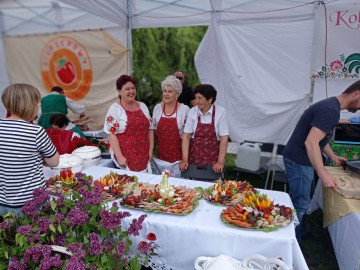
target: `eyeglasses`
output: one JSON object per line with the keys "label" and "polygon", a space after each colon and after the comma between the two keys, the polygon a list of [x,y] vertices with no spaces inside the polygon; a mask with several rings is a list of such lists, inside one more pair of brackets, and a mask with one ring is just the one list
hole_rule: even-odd
{"label": "eyeglasses", "polygon": [[182,80],[184,79],[184,77],[176,76],[177,79]]}

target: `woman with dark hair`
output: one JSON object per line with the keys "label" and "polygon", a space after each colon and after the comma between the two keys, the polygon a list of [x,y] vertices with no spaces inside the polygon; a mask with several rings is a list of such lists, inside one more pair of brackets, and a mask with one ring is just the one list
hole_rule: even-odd
{"label": "woman with dark hair", "polygon": [[224,108],[213,104],[216,100],[217,91],[212,85],[206,84],[199,84],[194,90],[195,98],[197,106],[193,107],[189,112],[183,135],[182,146],[182,160],[179,166],[181,171],[183,172],[187,169],[189,164],[196,165],[211,165],[215,173],[219,173],[223,172],[227,147],[229,131],[229,127]]}
{"label": "woman with dark hair", "polygon": [[116,82],[116,85],[119,97],[118,101],[110,106],[105,119],[104,130],[108,135],[109,142],[111,147],[110,151],[112,159],[117,167],[126,168],[132,171],[145,171],[149,161],[151,159],[154,145],[154,135],[151,124],[149,111],[147,107],[144,103],[136,101],[136,83],[135,79],[127,75],[121,75]]}
{"label": "woman with dark hair", "polygon": [[80,128],[71,122],[69,120],[64,114],[56,114],[51,117],[49,122],[52,128],[56,129],[69,130],[73,131],[75,136],[72,137],[77,137],[86,138],[86,137],[83,133]]}

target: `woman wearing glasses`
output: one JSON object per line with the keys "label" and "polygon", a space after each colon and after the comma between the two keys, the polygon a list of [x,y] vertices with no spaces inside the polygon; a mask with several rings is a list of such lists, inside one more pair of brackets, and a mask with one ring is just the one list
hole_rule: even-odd
{"label": "woman wearing glasses", "polygon": [[110,151],[112,159],[116,166],[122,168],[126,168],[132,171],[145,171],[149,161],[152,157],[154,142],[154,138],[150,119],[150,115],[147,107],[144,103],[136,101],[136,83],[135,79],[127,75],[121,75],[116,82],[116,85],[119,97],[118,101],[110,106],[105,119],[104,130],[108,135],[109,142],[111,147]]}
{"label": "woman wearing glasses", "polygon": [[182,91],[182,84],[174,75],[168,75],[163,82],[162,80],[161,86],[163,94],[163,98],[161,103],[156,105],[153,111],[153,123],[158,143],[157,159],[153,159],[158,166],[162,170],[166,168],[173,172],[173,176],[179,176],[178,162],[182,159],[182,151],[181,149],[182,141],[181,137],[183,132],[187,115],[190,110],[188,106],[178,102],[178,98]]}
{"label": "woman wearing glasses", "polygon": [[194,90],[197,106],[193,107],[189,112],[183,135],[182,148],[182,160],[179,166],[180,170],[183,172],[187,170],[189,164],[196,165],[211,165],[215,173],[219,173],[223,172],[227,147],[229,131],[229,127],[224,108],[214,104],[216,99],[217,91],[212,85],[206,84],[199,84]]}

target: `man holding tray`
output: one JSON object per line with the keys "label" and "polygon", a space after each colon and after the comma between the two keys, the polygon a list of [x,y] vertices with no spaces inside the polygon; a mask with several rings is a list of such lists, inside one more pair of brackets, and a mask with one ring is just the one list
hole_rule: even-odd
{"label": "man holding tray", "polygon": [[336,97],[331,97],[318,102],[306,109],[296,126],[288,142],[284,151],[284,162],[288,179],[290,192],[290,196],[296,210],[300,225],[296,227],[296,236],[299,242],[301,239],[301,226],[303,217],[310,205],[310,193],[314,175],[314,168],[321,180],[324,187],[334,189],[336,186],[336,180],[326,172],[322,158],[322,152],[335,163],[339,165],[346,161],[345,159],[334,154],[328,143],[340,118],[340,111],[345,109],[351,112],[355,112],[360,109],[360,80],[351,85],[340,95]]}

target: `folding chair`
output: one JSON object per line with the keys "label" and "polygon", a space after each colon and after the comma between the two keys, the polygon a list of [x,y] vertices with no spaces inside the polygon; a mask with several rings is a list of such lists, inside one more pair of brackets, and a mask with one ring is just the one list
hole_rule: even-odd
{"label": "folding chair", "polygon": [[196,180],[208,181],[213,182],[223,177],[223,173],[215,173],[213,170],[211,165],[189,165],[186,171],[181,173],[181,178]]}
{"label": "folding chair", "polygon": [[[274,147],[274,143],[252,142],[254,141],[246,141],[244,142],[257,143],[260,147],[262,156],[260,163],[260,167],[257,171],[252,171],[236,167],[232,170],[236,172],[236,180],[238,180],[239,174],[242,173],[251,174],[259,176],[264,180],[265,180],[265,190],[267,187],[268,181],[270,174],[270,172],[268,168],[268,161],[271,161],[273,157],[274,153],[273,154]],[[266,174],[266,178],[264,179],[265,174]]]}
{"label": "folding chair", "polygon": [[279,155],[281,157],[282,157],[284,149],[285,149],[285,145],[280,144],[276,144],[275,147],[275,153],[273,160],[270,164],[271,164],[271,168],[268,169],[270,169],[272,173],[271,184],[271,189],[273,189],[273,186],[274,182],[284,183],[284,192],[287,192],[288,179],[286,173],[284,169],[280,167],[277,163]]}

